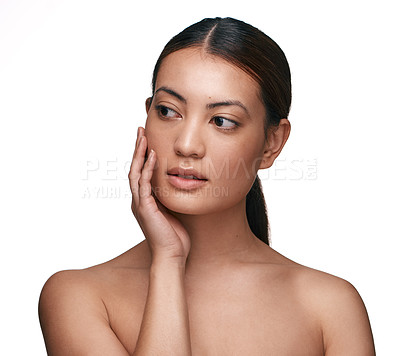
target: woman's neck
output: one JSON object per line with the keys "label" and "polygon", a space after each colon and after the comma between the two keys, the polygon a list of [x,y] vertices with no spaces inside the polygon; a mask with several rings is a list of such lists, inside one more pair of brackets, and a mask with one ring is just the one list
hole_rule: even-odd
{"label": "woman's neck", "polygon": [[266,245],[254,236],[247,222],[245,200],[237,205],[229,209],[219,212],[206,215],[192,215],[174,214],[181,222],[189,233],[191,240],[191,248],[187,259],[186,270],[191,269],[196,270],[202,266],[213,265],[220,264],[218,265],[228,264],[253,258],[260,249],[260,245]]}

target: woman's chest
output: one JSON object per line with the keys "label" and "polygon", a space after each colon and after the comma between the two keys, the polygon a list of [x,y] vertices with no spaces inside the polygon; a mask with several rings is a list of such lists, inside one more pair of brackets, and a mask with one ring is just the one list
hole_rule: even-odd
{"label": "woman's chest", "polygon": [[[211,282],[207,285],[187,286],[186,290],[191,340],[193,355],[305,355],[309,356],[318,355],[323,355],[323,344],[320,330],[314,316],[303,306],[303,301],[298,300],[295,294],[281,287],[270,286],[270,288],[257,286],[246,283],[215,284]],[[139,334],[147,293],[147,288],[120,288],[107,303],[111,327],[129,352],[133,352]]]}
{"label": "woman's chest", "polygon": [[245,289],[231,290],[227,294],[219,293],[206,299],[199,295],[188,299],[188,303],[191,339],[193,355],[297,355],[312,356],[323,355],[323,344],[322,335],[316,320],[293,296],[265,291],[256,288],[251,291]]}

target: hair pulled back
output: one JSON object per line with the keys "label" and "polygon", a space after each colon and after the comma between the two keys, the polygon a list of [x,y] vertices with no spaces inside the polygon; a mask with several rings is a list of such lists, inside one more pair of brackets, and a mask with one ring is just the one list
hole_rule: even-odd
{"label": "hair pulled back", "polygon": [[[157,76],[163,60],[168,55],[179,50],[192,47],[201,47],[205,52],[221,58],[243,70],[259,84],[261,97],[266,108],[265,129],[265,135],[268,140],[268,131],[270,127],[277,126],[282,118],[287,118],[290,110],[291,100],[291,78],[289,66],[283,51],[272,39],[256,28],[242,21],[230,18],[207,18],[186,28],[167,43],[156,63],[153,74],[152,83],[152,91],[154,95]],[[262,241],[269,245],[269,226],[266,209],[265,201],[258,175],[246,197],[246,212],[249,225],[253,233]]]}

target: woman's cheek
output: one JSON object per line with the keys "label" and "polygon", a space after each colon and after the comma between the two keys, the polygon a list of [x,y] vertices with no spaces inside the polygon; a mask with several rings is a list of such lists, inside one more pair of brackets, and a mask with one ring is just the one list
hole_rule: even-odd
{"label": "woman's cheek", "polygon": [[242,151],[241,155],[235,159],[231,159],[231,162],[228,177],[234,180],[238,179],[243,180],[249,180],[253,181],[257,173],[259,167],[263,157],[256,157],[253,152],[246,154]]}
{"label": "woman's cheek", "polygon": [[149,153],[152,148],[156,153],[158,157],[160,152],[159,146],[163,136],[159,133],[157,132],[158,130],[153,126],[155,125],[148,122],[146,125],[146,129],[145,133],[147,140],[147,149]]}

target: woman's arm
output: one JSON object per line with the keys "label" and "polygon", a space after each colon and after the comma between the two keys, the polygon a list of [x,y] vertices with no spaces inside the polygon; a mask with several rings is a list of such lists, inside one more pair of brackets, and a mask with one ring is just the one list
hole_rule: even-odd
{"label": "woman's arm", "polygon": [[152,262],[150,270],[148,293],[141,327],[134,355],[178,355],[187,356],[191,354],[188,312],[184,288],[185,264],[190,248],[190,240],[188,234],[178,220],[168,213],[164,207],[153,198],[150,180],[154,170],[156,159],[155,151],[151,151],[145,163],[145,156],[147,145],[143,128],[138,129],[138,139],[129,176],[132,195],[132,210],[146,238],[152,254]]}
{"label": "woman's arm", "polygon": [[184,268],[172,261],[159,261],[152,264],[150,272],[150,277],[148,294],[142,323],[134,355],[178,355],[186,356],[191,355],[188,315],[184,287]]}
{"label": "woman's arm", "polygon": [[[184,285],[185,264],[190,247],[190,239],[182,225],[157,202],[152,195],[150,182],[156,158],[154,153],[150,154],[148,160],[144,163],[147,144],[142,127],[138,132],[138,139],[129,176],[132,193],[132,209],[145,235],[152,254],[152,262],[150,270],[148,293],[143,317],[134,355],[191,355],[188,316]],[[46,283],[41,294],[39,304],[39,316],[48,354],[54,356],[72,355],[97,356],[128,356],[129,354],[110,326],[107,309],[102,300],[102,290],[89,270],[56,272]]]}

